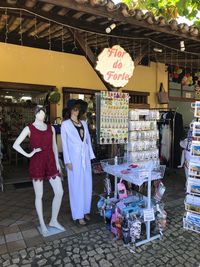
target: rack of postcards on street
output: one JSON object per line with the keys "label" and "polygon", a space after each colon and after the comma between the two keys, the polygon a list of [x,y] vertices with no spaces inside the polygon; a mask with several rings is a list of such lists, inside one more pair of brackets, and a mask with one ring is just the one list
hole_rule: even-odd
{"label": "rack of postcards on street", "polygon": [[0,188],[2,192],[3,190],[3,172],[2,174],[3,170],[3,166],[2,163],[3,155],[1,149],[2,149],[2,145],[1,140],[2,142],[1,137],[1,131],[0,134]]}
{"label": "rack of postcards on street", "polygon": [[[106,174],[104,181],[104,194],[101,195],[97,204],[100,215],[104,218],[107,228],[114,234],[117,239],[122,239],[125,245],[132,245],[139,246],[146,243],[161,237],[166,226],[166,219],[167,215],[164,209],[164,205],[161,200],[165,190],[164,186],[160,181],[164,176],[165,170],[165,166],[159,165],[157,160],[151,160],[134,163],[129,157],[116,157],[115,158],[103,160],[101,162],[102,168]],[[137,190],[131,188],[131,184],[139,187],[145,183],[147,183],[147,195],[142,194]],[[151,181],[157,181],[157,186],[153,195],[151,191]],[[114,185],[114,193],[111,187],[110,175],[114,177],[115,182]],[[152,227],[152,222],[155,227]]]}
{"label": "rack of postcards on street", "polygon": [[200,101],[196,101],[192,106],[194,109],[194,117],[198,120],[195,122],[193,122],[189,125],[192,129],[192,142],[190,148],[190,157],[188,173],[187,184],[187,189],[186,193],[187,193],[185,200],[185,208],[186,212],[184,215],[183,222],[183,226],[185,229],[200,233]]}

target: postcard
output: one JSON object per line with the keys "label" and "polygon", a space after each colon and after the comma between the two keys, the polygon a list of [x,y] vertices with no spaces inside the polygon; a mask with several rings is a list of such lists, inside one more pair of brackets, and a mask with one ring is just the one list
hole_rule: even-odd
{"label": "postcard", "polygon": [[200,165],[196,163],[190,162],[189,165],[189,174],[188,172],[189,176],[195,176],[200,177]]}

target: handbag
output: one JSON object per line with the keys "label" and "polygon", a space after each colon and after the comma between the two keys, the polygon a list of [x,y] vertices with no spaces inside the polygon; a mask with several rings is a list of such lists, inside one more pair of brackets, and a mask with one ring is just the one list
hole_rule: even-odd
{"label": "handbag", "polygon": [[169,99],[168,92],[165,92],[164,88],[163,83],[160,83],[160,88],[158,94],[157,92],[158,103],[161,104],[165,104],[169,103]]}

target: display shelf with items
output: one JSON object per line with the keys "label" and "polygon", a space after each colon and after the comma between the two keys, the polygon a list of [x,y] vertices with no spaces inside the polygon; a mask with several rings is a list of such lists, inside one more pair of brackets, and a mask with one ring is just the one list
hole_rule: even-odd
{"label": "display shelf with items", "polygon": [[185,200],[185,209],[186,211],[183,218],[183,226],[185,229],[200,233],[200,120],[199,122],[200,114],[200,102],[196,101],[195,103],[192,103],[192,107],[194,110],[194,117],[198,120],[190,124],[191,131],[191,135],[190,151],[190,155],[188,167],[187,188],[186,192],[187,194]]}
{"label": "display shelf with items", "polygon": [[128,142],[128,117],[129,97],[128,93],[112,92],[103,91],[96,94],[96,106],[97,112],[96,110],[97,118],[97,139],[99,144],[124,144]]}
{"label": "display shelf with items", "polygon": [[159,133],[157,127],[157,122],[155,121],[159,119],[159,111],[153,110],[141,110],[133,109],[129,111],[129,137],[128,144],[126,147],[127,152],[127,156],[135,162],[139,162],[143,161],[146,162],[154,160],[159,165],[159,151],[157,146],[157,142],[159,138]]}
{"label": "display shelf with items", "polygon": [[[108,229],[118,238],[122,238],[125,244],[126,244],[139,246],[162,237],[162,233],[166,226],[166,219],[167,215],[164,210],[164,206],[161,200],[165,190],[164,186],[160,180],[163,178],[165,170],[165,166],[160,166],[156,160],[150,160],[147,162],[135,162],[131,159],[127,157],[116,157],[111,159],[102,160],[101,163],[104,172],[115,177],[115,185],[114,194],[111,196],[111,185],[107,176],[105,179],[105,186],[107,194],[101,197],[97,205],[100,213],[104,217]],[[147,197],[138,192],[131,190],[127,190],[123,180],[131,184],[139,186],[146,182],[148,183],[147,190]],[[152,198],[151,185],[151,181],[157,181],[158,185]],[[152,234],[151,228],[151,224],[153,221],[155,225],[155,230]],[[142,224],[145,224],[146,228],[146,233],[142,234]]]}

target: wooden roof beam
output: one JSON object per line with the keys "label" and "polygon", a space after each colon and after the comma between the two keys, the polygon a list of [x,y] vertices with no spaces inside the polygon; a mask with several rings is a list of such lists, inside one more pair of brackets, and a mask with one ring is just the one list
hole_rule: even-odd
{"label": "wooden roof beam", "polygon": [[158,25],[152,24],[152,25],[143,20],[140,20],[140,21],[133,17],[126,17],[122,14],[120,9],[116,10],[117,11],[108,12],[106,8],[101,6],[98,6],[98,8],[93,7],[90,3],[80,4],[73,0],[66,0],[68,1],[62,0],[38,0],[41,2],[46,3],[50,3],[56,6],[58,6],[75,10],[95,15],[101,17],[109,18],[115,20],[119,20],[128,23],[128,24],[137,26],[153,30],[153,31],[166,33],[171,35],[178,36],[189,39],[194,40],[198,42],[200,42],[200,38],[191,36],[177,31],[173,31],[169,28],[165,27],[159,27]]}
{"label": "wooden roof beam", "polygon": [[111,85],[104,81],[103,77],[99,72],[95,70],[96,61],[96,57],[95,55],[84,38],[81,36],[79,32],[75,32],[71,29],[69,27],[69,32],[71,33],[72,37],[74,37],[76,41],[76,43],[84,53],[86,58],[93,68],[107,89],[107,90],[112,91],[114,87],[111,86]]}

